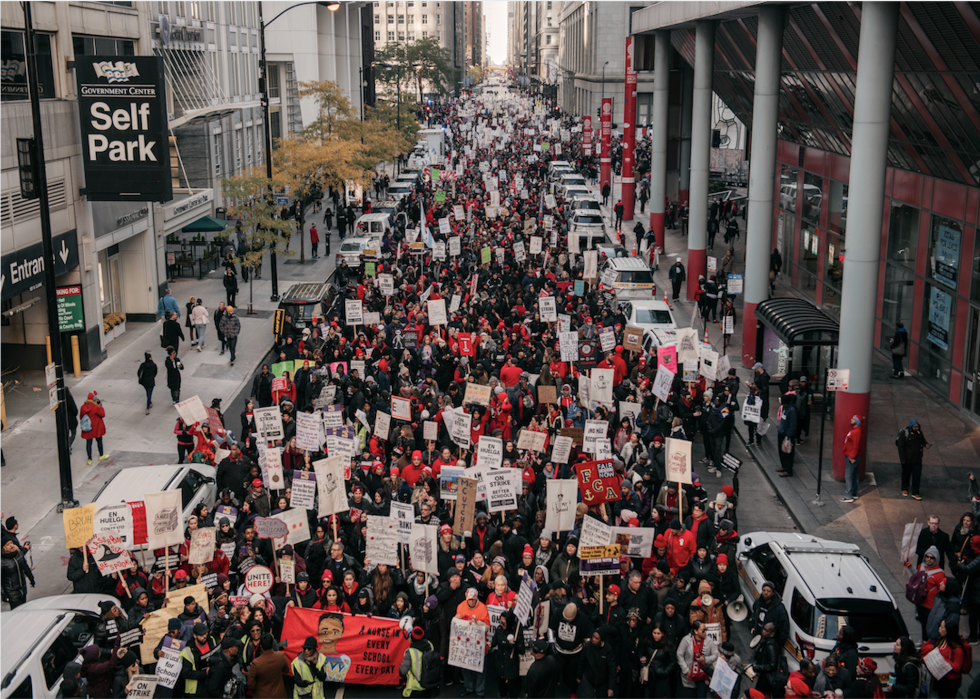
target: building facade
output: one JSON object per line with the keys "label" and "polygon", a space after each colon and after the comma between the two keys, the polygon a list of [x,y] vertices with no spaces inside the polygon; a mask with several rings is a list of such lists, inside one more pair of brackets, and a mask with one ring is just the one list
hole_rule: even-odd
{"label": "building facade", "polygon": [[485,30],[483,14],[483,3],[467,0],[464,4],[464,27],[466,62],[466,68],[477,67],[484,67],[485,39]]}

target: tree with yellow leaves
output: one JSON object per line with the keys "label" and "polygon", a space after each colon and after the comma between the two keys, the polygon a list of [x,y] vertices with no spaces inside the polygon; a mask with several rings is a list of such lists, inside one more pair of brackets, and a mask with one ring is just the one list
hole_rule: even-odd
{"label": "tree with yellow leaves", "polygon": [[253,293],[252,281],[256,272],[260,272],[264,255],[267,249],[279,255],[290,256],[295,253],[289,249],[289,241],[295,230],[292,222],[278,217],[279,210],[270,192],[278,190],[283,184],[267,178],[261,168],[256,167],[230,178],[222,178],[223,194],[230,203],[228,213],[237,220],[236,227],[239,256],[233,260],[249,272],[249,308],[251,309]]}

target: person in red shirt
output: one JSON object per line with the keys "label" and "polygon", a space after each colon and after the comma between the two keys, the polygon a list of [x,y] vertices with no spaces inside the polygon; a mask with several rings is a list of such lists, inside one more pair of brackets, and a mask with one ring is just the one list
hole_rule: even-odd
{"label": "person in red shirt", "polygon": [[509,356],[504,367],[500,371],[500,379],[503,384],[508,387],[513,387],[517,385],[522,374],[523,370],[515,364],[514,359]]}
{"label": "person in red shirt", "polygon": [[311,245],[312,255],[312,259],[318,259],[319,236],[315,224],[311,224],[310,230],[309,232]]}
{"label": "person in red shirt", "polygon": [[850,503],[858,500],[859,465],[863,435],[862,422],[858,415],[854,415],[851,419],[851,427],[844,439],[843,452],[845,459],[845,495],[841,498],[841,502]]}
{"label": "person in red shirt", "polygon": [[489,425],[489,429],[492,434],[496,430],[501,430],[501,437],[505,440],[511,439],[511,416],[512,406],[505,389],[499,386],[495,390],[495,394],[491,400],[489,408],[490,408],[491,419]]}
{"label": "person in red shirt", "polygon": [[696,552],[695,536],[691,532],[684,530],[679,519],[674,518],[670,523],[670,527],[664,536],[666,547],[666,559],[671,569],[672,575],[676,575],[679,570],[685,567]]}
{"label": "person in red shirt", "polygon": [[457,460],[452,455],[451,449],[448,447],[444,447],[441,452],[440,456],[433,461],[432,468],[434,475],[438,478],[441,472],[441,468],[445,466],[454,467],[456,466]]}
{"label": "person in red shirt", "polygon": [[628,377],[628,368],[626,363],[622,356],[624,349],[622,345],[617,345],[615,349],[615,355],[612,360],[614,365],[615,372],[614,377],[614,385],[618,386]]}
{"label": "person in red shirt", "polygon": [[[957,696],[966,666],[972,664],[972,650],[968,650],[968,646],[961,637],[958,624],[948,619],[940,622],[938,641],[929,640],[923,643],[920,654],[923,659],[934,650],[938,649],[940,654],[951,667],[950,671],[934,683],[939,697],[953,697]],[[969,652],[971,660],[967,660]]]}
{"label": "person in red shirt", "polygon": [[499,606],[508,609],[513,608],[516,602],[516,593],[509,589],[507,578],[503,575],[498,575],[494,581],[494,591],[489,594],[486,604],[490,606]]}

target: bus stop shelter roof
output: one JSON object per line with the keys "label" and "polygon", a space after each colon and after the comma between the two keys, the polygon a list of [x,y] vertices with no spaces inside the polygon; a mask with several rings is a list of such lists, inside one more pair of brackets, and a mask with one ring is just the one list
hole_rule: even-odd
{"label": "bus stop shelter roof", "polygon": [[757,319],[774,333],[785,344],[792,347],[807,346],[813,347],[822,346],[837,346],[839,338],[839,323],[824,311],[807,300],[793,297],[770,299],[757,305],[755,311]]}

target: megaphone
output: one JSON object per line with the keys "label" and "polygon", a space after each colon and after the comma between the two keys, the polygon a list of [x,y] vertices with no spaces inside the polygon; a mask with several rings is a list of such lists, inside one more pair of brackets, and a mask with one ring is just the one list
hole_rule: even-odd
{"label": "megaphone", "polygon": [[728,615],[733,621],[740,622],[745,620],[748,616],[749,611],[747,605],[744,603],[742,594],[736,600],[729,604],[728,609]]}
{"label": "megaphone", "polygon": [[713,604],[713,599],[711,595],[706,593],[701,596],[700,600],[703,607],[709,607]]}

